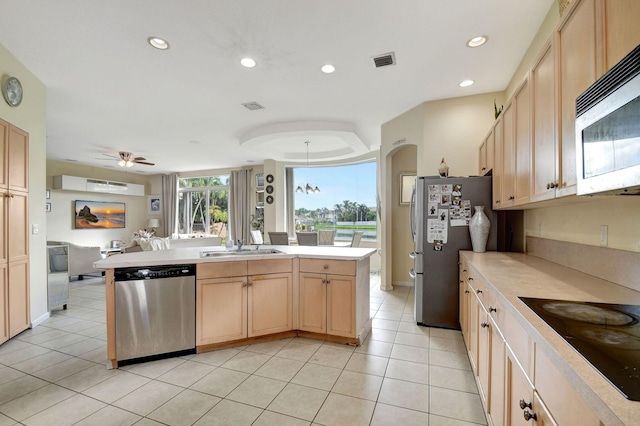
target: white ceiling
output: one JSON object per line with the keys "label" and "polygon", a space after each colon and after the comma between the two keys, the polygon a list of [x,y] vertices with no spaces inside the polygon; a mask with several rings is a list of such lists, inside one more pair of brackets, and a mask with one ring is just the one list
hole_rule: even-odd
{"label": "white ceiling", "polygon": [[[157,164],[153,166],[136,165],[127,171],[138,173],[166,173],[236,167],[273,159],[292,162],[304,161],[309,140],[309,161],[353,158],[379,149],[381,125],[424,101],[504,90],[554,0],[108,0],[0,0],[0,42],[47,86],[47,158],[100,166],[115,166],[115,162],[95,159],[126,150]],[[372,57],[394,51],[397,65],[375,69]],[[146,41],[150,35],[164,38],[171,44],[168,51],[153,50]],[[489,35],[489,42],[481,48],[469,49],[465,41],[479,34]],[[249,70],[238,63],[247,55],[257,60],[257,66]],[[266,108],[252,112],[240,104],[256,101]],[[326,62],[338,68],[330,76],[319,71]],[[477,82],[469,88],[459,88],[458,83],[467,78]],[[25,102],[29,102],[29,87],[25,87]]]}

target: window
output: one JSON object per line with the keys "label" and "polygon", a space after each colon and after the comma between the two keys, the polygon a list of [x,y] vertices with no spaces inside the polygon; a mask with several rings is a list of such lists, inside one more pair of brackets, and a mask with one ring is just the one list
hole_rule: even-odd
{"label": "window", "polygon": [[[377,239],[377,231],[376,220],[377,213],[376,194],[376,162],[371,162],[357,164],[323,167],[298,167],[289,169],[286,177],[292,181],[288,186],[293,202],[288,209],[290,215],[289,226],[299,230],[314,230],[327,229],[336,230],[336,240],[350,240],[355,231],[364,231],[363,240],[373,241]],[[308,183],[313,188],[318,187],[320,192],[296,192],[297,187],[305,188]]]}
{"label": "window", "polygon": [[215,176],[179,179],[178,200],[178,230],[180,234],[192,235],[196,234],[203,235],[215,235],[226,239],[228,228],[228,209],[229,175]]}

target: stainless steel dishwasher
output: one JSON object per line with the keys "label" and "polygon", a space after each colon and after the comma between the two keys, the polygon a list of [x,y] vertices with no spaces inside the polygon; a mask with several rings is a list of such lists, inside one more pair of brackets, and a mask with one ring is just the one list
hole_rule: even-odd
{"label": "stainless steel dishwasher", "polygon": [[187,353],[195,353],[195,265],[172,265],[168,266],[158,266],[115,269],[116,355],[118,362],[162,355],[175,355]]}

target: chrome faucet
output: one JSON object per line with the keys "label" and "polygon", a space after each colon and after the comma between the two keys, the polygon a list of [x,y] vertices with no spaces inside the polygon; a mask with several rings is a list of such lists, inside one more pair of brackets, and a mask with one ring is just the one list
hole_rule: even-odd
{"label": "chrome faucet", "polygon": [[238,251],[241,251],[244,244],[244,241],[240,239],[237,240],[238,246]]}

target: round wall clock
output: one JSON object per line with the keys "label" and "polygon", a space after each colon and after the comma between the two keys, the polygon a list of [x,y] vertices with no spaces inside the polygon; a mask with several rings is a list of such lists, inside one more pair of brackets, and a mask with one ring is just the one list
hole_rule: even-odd
{"label": "round wall clock", "polygon": [[273,186],[271,185],[267,185],[265,189],[268,194],[272,194],[274,190]]}
{"label": "round wall clock", "polygon": [[266,197],[266,201],[268,204],[272,204],[274,200],[273,196],[270,195]]}
{"label": "round wall clock", "polygon": [[266,177],[267,184],[268,183],[273,183],[274,179],[273,175],[269,174]]}
{"label": "round wall clock", "polygon": [[21,84],[19,80],[15,77],[11,77],[7,79],[2,88],[3,95],[6,101],[10,106],[15,107],[19,106],[22,100],[23,96],[23,89]]}

